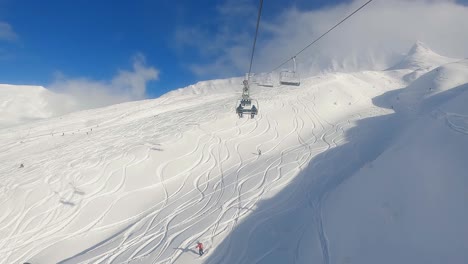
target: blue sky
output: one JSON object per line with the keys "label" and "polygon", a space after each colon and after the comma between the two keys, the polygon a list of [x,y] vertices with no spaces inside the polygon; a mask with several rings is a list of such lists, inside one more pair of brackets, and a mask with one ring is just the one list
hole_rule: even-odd
{"label": "blue sky", "polygon": [[[212,74],[196,74],[190,68],[191,64],[208,62],[213,58],[194,45],[177,45],[176,31],[194,26],[204,29],[206,34],[214,34],[219,30],[219,26],[230,27],[233,32],[246,31],[250,38],[253,29],[248,24],[255,20],[255,10],[250,9],[241,20],[222,21],[220,7],[235,8],[232,1],[203,0],[199,1],[187,0],[174,1],[166,0],[151,1],[147,0],[128,1],[124,0],[113,1],[107,0],[94,1],[88,0],[75,1],[51,0],[38,1],[32,0],[0,0],[0,21],[9,25],[14,37],[7,39],[0,39],[0,83],[19,84],[30,84],[47,86],[53,82],[58,74],[73,78],[86,78],[94,80],[107,80],[113,77],[119,69],[131,70],[131,58],[136,54],[143,54],[146,59],[146,64],[154,67],[159,70],[159,79],[148,83],[147,96],[153,97],[172,89],[186,86],[200,80],[209,79]],[[271,19],[283,9],[285,1],[278,0],[272,1],[266,0],[264,6],[264,19]],[[288,1],[289,6],[297,5],[301,8],[316,8],[332,4],[337,1],[299,1]],[[258,1],[240,1],[243,6],[257,7]],[[243,73],[234,71],[230,74],[240,75]]]}
{"label": "blue sky", "polygon": [[[111,87],[122,71],[131,72],[137,68],[148,70],[140,81],[147,82],[145,97],[153,98],[173,89],[187,86],[201,80],[239,76],[248,70],[248,60],[252,43],[258,0],[171,0],[101,0],[97,1],[87,0],[74,1],[70,0],[0,0],[0,83],[54,86],[58,79],[84,80]],[[374,61],[385,54],[402,53],[416,40],[426,41],[437,50],[464,56],[466,38],[459,41],[465,26],[466,1],[432,0],[390,0],[377,1],[321,43],[315,50],[316,54],[305,54],[302,61],[325,62],[341,59],[347,54],[349,40],[354,45],[353,52],[369,52],[370,48],[381,49],[384,42],[386,51],[373,52],[378,56],[368,59]],[[285,59],[367,0],[265,0],[257,55],[254,69],[266,71],[268,67]],[[447,28],[454,28],[453,23],[463,24],[457,30],[448,33],[456,39],[440,40],[442,32],[448,34],[446,28],[414,28],[414,14],[408,13],[413,7],[416,13],[423,18],[425,13],[431,14],[438,10],[461,10],[459,16],[453,16],[453,21],[446,21]],[[379,40],[376,34],[368,35],[378,23],[386,27],[388,38],[382,35]],[[395,15],[386,21],[376,21],[392,11]],[[401,12],[407,12],[407,21],[398,17]],[[450,20],[452,16],[441,14],[440,20]],[[428,16],[428,23],[422,18],[421,27],[434,20]],[[358,41],[354,34],[362,34]],[[346,43],[346,49],[338,45]],[[369,42],[374,46],[365,47]],[[363,25],[370,27],[364,31]],[[352,36],[346,34],[353,31]]]}

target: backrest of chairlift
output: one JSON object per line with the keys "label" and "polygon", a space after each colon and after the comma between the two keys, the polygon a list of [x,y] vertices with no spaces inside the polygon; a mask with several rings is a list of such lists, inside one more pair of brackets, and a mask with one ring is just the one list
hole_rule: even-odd
{"label": "backrest of chairlift", "polygon": [[243,106],[250,106],[251,104],[251,100],[249,99],[242,99],[240,104]]}
{"label": "backrest of chairlift", "polygon": [[300,82],[300,77],[298,73],[297,72],[289,71],[284,71],[280,72],[280,83],[285,84],[299,84]]}
{"label": "backrest of chairlift", "polygon": [[299,78],[299,74],[296,72],[291,71],[287,70],[285,71],[281,71],[280,74],[280,79],[285,79],[283,78],[292,79],[297,79]]}
{"label": "backrest of chairlift", "polygon": [[263,82],[264,87],[265,86],[268,86],[272,87],[273,86],[273,82],[271,74],[270,74],[266,75],[266,76]]}
{"label": "backrest of chairlift", "polygon": [[299,85],[300,83],[300,77],[296,69],[296,58],[294,57],[292,58],[293,62],[293,70],[284,70],[280,72],[280,82],[281,84],[292,85]]}

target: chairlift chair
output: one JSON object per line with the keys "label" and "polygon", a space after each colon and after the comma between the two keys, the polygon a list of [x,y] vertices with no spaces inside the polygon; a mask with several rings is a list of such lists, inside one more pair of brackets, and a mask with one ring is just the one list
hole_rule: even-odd
{"label": "chairlift chair", "polygon": [[258,113],[259,109],[259,105],[257,100],[253,99],[246,100],[242,99],[237,100],[236,108],[236,112],[239,117],[239,118],[243,118],[244,114],[250,115],[251,118],[254,118]]}
{"label": "chairlift chair", "polygon": [[274,87],[272,78],[271,73],[268,74],[264,77],[259,85],[261,86],[268,87]]}
{"label": "chairlift chair", "polygon": [[280,74],[280,84],[285,85],[299,86],[300,84],[300,77],[296,70],[296,61],[294,56],[293,58],[293,69],[292,71],[290,70],[281,71]]}
{"label": "chairlift chair", "polygon": [[236,113],[238,114],[239,118],[242,118],[244,114],[250,114],[251,118],[255,118],[253,117],[258,114],[259,106],[258,101],[254,99],[250,98],[249,91],[249,85],[248,80],[244,80],[243,83],[244,86],[242,96],[241,98],[237,100],[236,107]]}
{"label": "chairlift chair", "polygon": [[250,73],[250,76],[249,73],[246,73],[245,76],[245,80],[246,80],[250,83],[256,83],[258,82],[257,78],[258,80],[258,76],[254,73]]}

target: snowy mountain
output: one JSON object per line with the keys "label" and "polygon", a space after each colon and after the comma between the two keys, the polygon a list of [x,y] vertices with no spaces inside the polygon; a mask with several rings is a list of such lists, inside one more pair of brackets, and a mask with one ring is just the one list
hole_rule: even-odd
{"label": "snowy mountain", "polygon": [[[254,119],[238,119],[234,109],[241,92],[241,79],[218,80],[203,82],[167,94],[158,99],[132,102],[45,119],[0,130],[0,250],[0,263],[191,263],[464,263],[468,261],[467,156],[468,150],[468,61],[444,58],[418,44],[402,62],[389,70],[326,74],[303,79],[299,87],[278,86],[270,87],[252,86],[252,96],[259,101],[259,115]],[[197,240],[205,245],[206,255],[198,256],[195,247]]]}

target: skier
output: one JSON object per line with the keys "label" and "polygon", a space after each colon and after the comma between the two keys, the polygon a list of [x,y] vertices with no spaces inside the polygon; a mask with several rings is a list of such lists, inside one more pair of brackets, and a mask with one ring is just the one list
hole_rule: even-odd
{"label": "skier", "polygon": [[262,152],[260,151],[262,150],[258,149],[258,155],[260,156]]}
{"label": "skier", "polygon": [[199,254],[201,257],[204,253],[203,249],[203,245],[202,243],[198,241],[197,244],[196,248],[200,249],[199,250]]}

